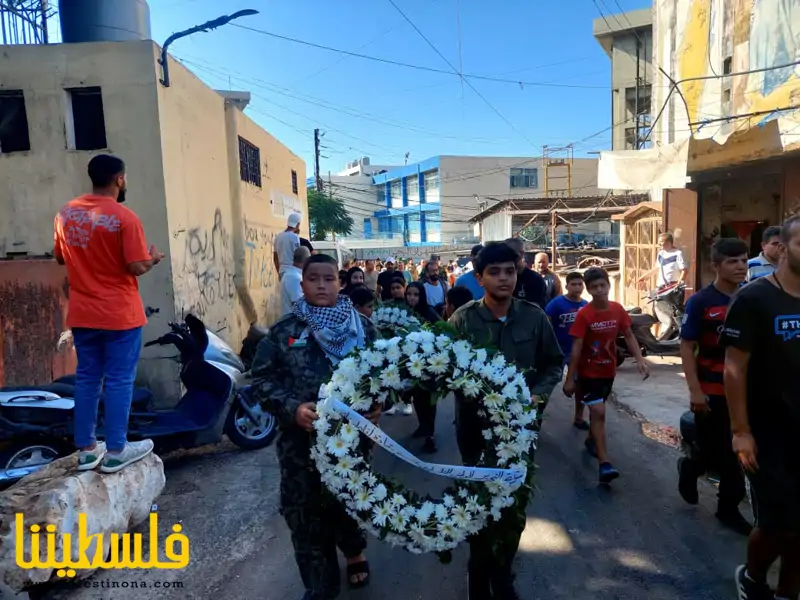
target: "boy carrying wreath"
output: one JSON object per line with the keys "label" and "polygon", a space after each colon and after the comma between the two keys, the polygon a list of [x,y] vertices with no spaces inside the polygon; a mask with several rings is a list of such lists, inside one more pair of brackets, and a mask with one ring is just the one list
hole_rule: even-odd
{"label": "boy carrying wreath", "polygon": [[[486,293],[482,300],[469,302],[454,313],[449,322],[461,334],[466,334],[474,344],[496,347],[509,362],[526,371],[526,381],[538,408],[537,430],[549,395],[561,379],[563,356],[548,317],[537,305],[512,297],[517,279],[517,252],[504,243],[493,242],[486,245],[474,261],[476,278]],[[513,562],[526,521],[526,508],[530,497],[533,472],[529,470],[527,482],[514,494],[515,504],[503,510],[501,521],[491,522],[470,540],[469,579],[469,599],[515,600],[519,598],[514,586]],[[468,465],[478,464],[484,445],[482,431],[491,425],[479,413],[477,403],[457,396],[456,405],[457,439],[463,462]]]}
{"label": "boy carrying wreath", "polygon": [[[294,304],[293,312],[276,322],[265,339],[259,344],[252,368],[254,395],[277,417],[281,432],[277,445],[281,471],[280,508],[290,530],[297,564],[306,590],[303,600],[328,600],[339,596],[340,577],[337,553],[337,546],[347,559],[347,574],[350,587],[364,587],[369,581],[369,566],[363,554],[367,542],[356,522],[347,514],[343,505],[324,486],[310,454],[313,424],[318,418],[315,408],[320,386],[330,378],[335,364],[356,348],[363,348],[377,338],[377,331],[367,318],[357,313],[348,297],[339,293],[338,268],[335,258],[322,254],[309,257],[304,266],[302,285],[304,297]],[[382,410],[378,405],[366,417],[376,423]]]}

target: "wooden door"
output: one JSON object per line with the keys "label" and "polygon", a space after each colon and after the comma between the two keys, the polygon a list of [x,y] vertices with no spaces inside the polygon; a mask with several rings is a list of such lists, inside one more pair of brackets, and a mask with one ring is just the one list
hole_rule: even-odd
{"label": "wooden door", "polygon": [[696,192],[688,189],[665,189],[664,194],[664,221],[666,230],[673,233],[675,246],[682,250],[687,269],[686,283],[688,288],[693,288],[690,293],[697,289],[698,259],[697,235],[698,229],[698,197]]}

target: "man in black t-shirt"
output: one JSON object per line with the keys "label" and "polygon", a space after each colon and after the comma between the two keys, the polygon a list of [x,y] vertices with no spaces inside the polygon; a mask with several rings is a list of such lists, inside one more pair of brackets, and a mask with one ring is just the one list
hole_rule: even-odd
{"label": "man in black t-shirt", "polygon": [[381,301],[386,302],[392,300],[391,287],[392,280],[396,277],[397,273],[395,270],[395,259],[390,257],[385,260],[385,270],[378,275],[377,282]]}
{"label": "man in black t-shirt", "polygon": [[800,215],[786,221],[781,230],[781,263],[773,275],[758,279],[741,289],[728,310],[721,341],[726,347],[724,386],[731,417],[733,447],[750,481],[751,502],[756,522],[748,546],[747,564],[737,568],[736,577],[740,600],[774,598],[766,580],[769,568],[779,557],[781,561],[779,584],[774,597],[796,600],[800,594],[800,436],[800,287]]}
{"label": "man in black t-shirt", "polygon": [[524,261],[524,249],[522,240],[518,238],[510,238],[504,242],[509,246],[517,253],[518,259],[517,267],[518,271],[516,286],[513,295],[516,298],[536,304],[543,309],[546,307],[546,301],[547,287],[543,277],[539,274],[526,267]]}
{"label": "man in black t-shirt", "polygon": [[731,296],[737,291],[747,275],[748,247],[743,240],[736,238],[721,238],[714,243],[711,253],[711,262],[717,277],[712,283],[695,294],[688,301],[680,334],[682,364],[690,395],[690,407],[695,417],[697,443],[700,448],[699,457],[682,457],[679,462],[679,493],[690,504],[699,504],[697,478],[710,470],[719,475],[720,481],[716,517],[723,524],[744,535],[749,535],[752,528],[737,508],[745,496],[745,483],[743,473],[731,446],[731,429],[723,382],[725,347],[718,342]]}

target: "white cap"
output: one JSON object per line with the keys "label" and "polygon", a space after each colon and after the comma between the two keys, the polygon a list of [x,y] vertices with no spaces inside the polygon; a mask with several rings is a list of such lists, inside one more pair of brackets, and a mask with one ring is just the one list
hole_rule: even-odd
{"label": "white cap", "polygon": [[388,257],[387,259],[386,257],[385,263],[394,263],[396,262],[393,257]]}
{"label": "white cap", "polygon": [[290,227],[298,227],[301,221],[301,217],[300,213],[295,212],[290,214],[288,218],[287,225]]}

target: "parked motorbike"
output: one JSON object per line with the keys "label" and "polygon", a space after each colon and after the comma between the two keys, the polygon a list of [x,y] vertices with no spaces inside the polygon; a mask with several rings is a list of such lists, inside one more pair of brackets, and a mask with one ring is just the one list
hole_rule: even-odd
{"label": "parked motorbike", "polygon": [[[684,297],[687,288],[681,283],[673,283],[648,293],[648,305],[652,305],[657,301],[666,300],[672,308],[671,321],[670,327],[658,338],[653,335],[652,328],[659,320],[650,313],[645,313],[638,307],[629,310],[632,331],[638,342],[642,355],[653,354],[661,356],[678,356],[680,352],[680,331],[685,310]],[[617,340],[617,362],[618,366],[623,363],[625,359],[632,357],[623,336],[619,336]]]}
{"label": "parked motorbike", "polygon": [[[172,409],[155,411],[152,407],[153,396],[149,388],[135,387],[129,420],[128,438],[132,440],[153,439],[157,452],[167,452],[181,448],[189,448],[219,442],[224,434],[235,444],[246,451],[269,446],[277,432],[275,418],[250,396],[250,387],[245,384],[245,365],[223,340],[207,329],[200,319],[188,314],[182,324],[170,323],[171,332],[144,345],[174,346],[180,351],[181,379],[186,390],[178,404]],[[74,375],[55,380],[49,385],[0,388],[0,441],[6,442],[6,447],[0,451],[0,484],[13,482],[59,458],[74,452],[72,437],[74,433]],[[103,409],[104,395],[101,395],[97,435],[101,440],[104,436]]]}

